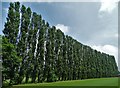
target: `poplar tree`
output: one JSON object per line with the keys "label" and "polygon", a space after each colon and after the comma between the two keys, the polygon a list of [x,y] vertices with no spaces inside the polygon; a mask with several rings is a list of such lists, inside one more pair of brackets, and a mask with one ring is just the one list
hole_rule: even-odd
{"label": "poplar tree", "polygon": [[37,50],[37,54],[38,58],[37,56],[38,60],[38,82],[40,82],[44,81],[44,76],[43,78],[44,73],[44,69],[45,57],[45,43],[46,35],[45,37],[46,33],[46,26],[45,21],[41,19],[41,15],[39,21],[40,21],[40,25],[38,26],[40,26],[39,30],[40,28],[39,32],[38,45]]}
{"label": "poplar tree", "polygon": [[68,58],[67,51],[67,40],[65,35],[63,33],[63,64],[64,64],[62,68],[63,68],[62,76],[62,80],[67,80],[67,75],[68,69],[67,62]]}
{"label": "poplar tree", "polygon": [[28,42],[27,41],[29,28],[31,15],[31,11],[30,8],[27,8],[23,5],[22,4],[21,11],[21,15],[22,13],[21,19],[21,23],[20,32],[18,46],[17,51],[18,49],[18,54],[22,59],[22,61],[20,65],[20,69],[19,74],[18,83],[21,83],[24,78],[24,75],[26,71],[27,56],[27,52],[28,48],[27,50],[28,46],[27,48]]}
{"label": "poplar tree", "polygon": [[28,83],[29,78],[31,69],[30,66],[31,68],[31,60],[32,56],[31,55],[32,51],[31,53],[32,49],[31,51],[32,47],[31,44],[32,46],[32,38],[33,34],[32,25],[31,17],[32,19],[32,12],[30,8],[28,7],[26,11],[26,23],[27,29],[27,33],[26,37],[27,35],[26,42],[26,54],[27,58],[26,56],[25,68],[26,72],[25,70],[26,83]]}
{"label": "poplar tree", "polygon": [[56,39],[57,47],[56,45],[56,50],[55,51],[57,56],[56,61],[57,72],[56,73],[59,81],[60,79],[61,81],[62,76],[63,68],[62,70],[63,62],[63,50],[62,46],[63,42],[63,35],[62,37],[63,33],[59,28],[56,32],[57,37],[56,35],[57,38]]}
{"label": "poplar tree", "polygon": [[39,15],[36,14],[38,13],[33,12],[33,35],[32,48],[32,65],[33,63],[32,71],[32,75],[31,73],[32,77],[32,82],[34,83],[36,80],[37,74],[38,64],[36,56],[37,46],[38,32],[39,19]]}
{"label": "poplar tree", "polygon": [[[49,53],[48,55],[49,51],[49,32],[48,32],[50,28],[49,25],[48,21],[46,24],[45,38],[45,44],[44,42],[45,46],[44,45],[45,52],[44,57],[45,55],[44,63],[43,76],[43,80],[46,80],[44,79],[49,80],[47,79],[48,75],[49,65],[50,64],[49,61],[49,55],[48,57]],[[43,21],[44,23],[46,22],[44,21]]]}

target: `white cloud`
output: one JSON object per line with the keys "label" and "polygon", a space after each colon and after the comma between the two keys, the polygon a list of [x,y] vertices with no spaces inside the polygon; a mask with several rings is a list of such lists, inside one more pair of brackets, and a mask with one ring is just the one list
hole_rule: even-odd
{"label": "white cloud", "polygon": [[101,0],[101,6],[99,10],[99,12],[106,12],[111,13],[117,6],[117,2],[120,0]]}
{"label": "white cloud", "polygon": [[58,24],[57,23],[56,28],[59,29],[66,34],[69,30],[69,27],[62,24]]}
{"label": "white cloud", "polygon": [[113,36],[116,38],[118,38],[118,33],[117,33]]}
{"label": "white cloud", "polygon": [[92,48],[97,50],[101,52],[107,53],[107,54],[115,56],[115,59],[118,66],[118,48],[112,45],[102,45],[104,46],[98,45],[99,46],[94,45],[90,47],[92,47]]}

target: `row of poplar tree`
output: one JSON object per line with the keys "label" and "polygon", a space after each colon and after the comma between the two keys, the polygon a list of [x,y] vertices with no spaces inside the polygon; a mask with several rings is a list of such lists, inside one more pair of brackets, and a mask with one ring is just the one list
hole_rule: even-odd
{"label": "row of poplar tree", "polygon": [[7,20],[5,23],[3,33],[5,34],[2,37],[3,43],[2,41],[3,51],[2,55],[3,67],[3,73],[2,77],[3,81],[10,80],[10,84],[21,84],[24,79],[25,83],[32,82],[32,83],[39,82],[43,82],[47,81],[48,82],[64,80],[74,80],[92,78],[109,77],[114,76],[116,75],[118,71],[115,60],[114,56],[99,52],[95,50],[94,50],[88,46],[82,44],[76,40],[69,36],[64,34],[60,29],[56,29],[56,27],[54,26],[49,26],[48,22],[44,22],[46,21],[42,19],[42,16],[37,14],[37,13],[31,11],[31,9],[26,7],[18,2],[14,2],[16,3],[10,3],[10,4],[8,12]]}

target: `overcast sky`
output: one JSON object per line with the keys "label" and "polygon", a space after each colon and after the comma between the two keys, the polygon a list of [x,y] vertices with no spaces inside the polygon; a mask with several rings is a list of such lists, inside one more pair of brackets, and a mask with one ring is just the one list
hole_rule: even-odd
{"label": "overcast sky", "polygon": [[[91,46],[92,48],[102,52],[104,52],[111,55],[114,55],[116,59],[117,64],[118,62],[118,21],[118,11],[117,2],[113,2],[110,0],[101,0],[101,2],[28,2],[22,2],[25,6],[29,6],[32,10],[32,11],[37,12],[37,13],[42,15],[43,18],[47,21],[48,21],[51,26],[54,25],[58,28],[59,28],[66,34],[71,36],[76,39],[83,44]],[[9,4],[8,2],[3,2],[2,5],[2,18],[3,26],[6,19],[7,14],[6,16],[8,10]],[[0,32],[1,34],[3,33],[1,32]]]}

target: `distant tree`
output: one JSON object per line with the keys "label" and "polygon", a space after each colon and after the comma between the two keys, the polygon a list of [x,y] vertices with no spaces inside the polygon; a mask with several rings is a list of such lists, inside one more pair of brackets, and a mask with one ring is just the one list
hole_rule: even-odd
{"label": "distant tree", "polygon": [[67,40],[65,35],[63,33],[63,46],[62,44],[63,50],[63,63],[64,65],[62,67],[63,70],[62,75],[62,80],[67,80],[67,76],[68,68],[67,63],[68,59],[67,50]]}
{"label": "distant tree", "polygon": [[58,78],[58,80],[61,80],[62,76],[63,68],[62,69],[63,63],[63,33],[59,28],[56,32],[56,36],[57,34],[56,39],[56,45],[57,43],[56,47],[55,52],[57,56],[56,57],[56,65],[57,69],[56,74]]}
{"label": "distant tree", "polygon": [[49,72],[51,72],[49,76],[50,76],[50,81],[56,81],[57,79],[57,77],[55,73],[55,68],[56,70],[55,63],[56,65],[55,60],[55,54],[56,56],[55,51],[55,46],[56,42],[55,37],[56,37],[55,33],[56,31],[56,27],[55,26],[51,26],[53,27],[49,30],[51,30],[50,33],[51,31],[50,36],[51,34],[50,38],[51,46],[50,44],[51,48],[51,57],[50,55],[51,59],[51,62],[50,60],[51,66],[51,71]]}

